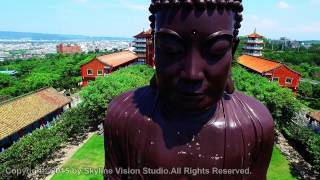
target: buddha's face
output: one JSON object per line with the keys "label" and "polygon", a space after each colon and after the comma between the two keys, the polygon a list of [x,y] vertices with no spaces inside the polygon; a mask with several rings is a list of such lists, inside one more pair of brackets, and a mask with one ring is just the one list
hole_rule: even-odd
{"label": "buddha's face", "polygon": [[234,46],[233,30],[234,22],[234,12],[226,10],[220,12],[216,10],[208,10],[200,11],[193,9],[186,9],[174,10],[162,10],[156,14],[155,43],[156,73],[157,81],[160,92],[165,98],[166,104],[170,107],[186,113],[203,111],[212,108],[220,100],[224,92],[229,74],[233,54],[232,53]]}

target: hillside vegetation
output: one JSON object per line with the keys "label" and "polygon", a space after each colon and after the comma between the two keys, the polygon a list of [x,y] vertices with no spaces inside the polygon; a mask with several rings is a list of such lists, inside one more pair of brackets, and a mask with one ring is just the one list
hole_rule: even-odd
{"label": "hillside vegetation", "polygon": [[27,60],[19,60],[0,62],[0,70],[16,70],[18,73],[16,77],[13,77],[6,74],[0,74],[0,102],[29,92],[34,91],[47,86],[51,86],[59,90],[76,88],[81,81],[80,68],[81,65],[91,60],[96,54],[78,54],[72,55],[54,54],[50,54],[43,58],[34,58]]}

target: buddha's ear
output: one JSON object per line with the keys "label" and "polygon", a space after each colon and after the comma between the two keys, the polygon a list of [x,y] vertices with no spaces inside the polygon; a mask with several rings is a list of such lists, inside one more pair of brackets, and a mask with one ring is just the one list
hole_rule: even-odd
{"label": "buddha's ear", "polygon": [[235,90],[234,83],[233,79],[232,81],[232,76],[230,71],[229,73],[226,86],[225,91],[229,94],[233,94]]}
{"label": "buddha's ear", "polygon": [[153,89],[157,89],[158,85],[156,84],[158,84],[156,79],[156,75],[154,74],[150,81],[150,87]]}
{"label": "buddha's ear", "polygon": [[232,53],[233,58],[234,56],[236,51],[240,42],[240,41],[239,37],[238,37],[233,40]]}
{"label": "buddha's ear", "polygon": [[[232,77],[231,68],[229,73],[225,90],[228,94],[233,94],[235,90],[234,83],[233,79],[232,81]],[[237,37],[233,42],[232,53],[232,58],[234,58],[234,56],[240,41],[241,40]]]}

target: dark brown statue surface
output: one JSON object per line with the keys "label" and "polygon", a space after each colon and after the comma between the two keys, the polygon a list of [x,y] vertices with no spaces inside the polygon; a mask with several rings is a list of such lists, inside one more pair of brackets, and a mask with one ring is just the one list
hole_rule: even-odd
{"label": "dark brown statue surface", "polygon": [[105,131],[105,179],[161,179],[165,180],[176,179],[224,179],[248,179],[261,180],[265,179],[272,152],[273,142],[273,123],[271,115],[264,105],[253,98],[233,91],[233,84],[230,76],[231,61],[238,44],[238,30],[240,26],[242,6],[238,0],[228,1],[179,1],[154,1],[149,9],[153,15],[149,18],[152,22],[151,26],[154,30],[155,41],[156,76],[151,86],[144,87],[121,95],[114,99],[110,105],[104,125]]}

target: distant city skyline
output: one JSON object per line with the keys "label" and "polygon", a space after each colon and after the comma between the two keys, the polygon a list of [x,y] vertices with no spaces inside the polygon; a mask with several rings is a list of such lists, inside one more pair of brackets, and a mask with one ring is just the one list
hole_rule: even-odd
{"label": "distant city skyline", "polygon": [[[148,19],[149,15],[148,8],[151,0],[48,0],[44,1],[36,0],[21,1],[15,0],[0,0],[0,31],[30,32],[41,33],[82,35],[112,37],[132,37],[141,31],[149,29],[149,23]],[[244,8],[244,19],[240,33],[240,35],[247,35],[253,32],[256,27],[258,33],[268,38],[277,39],[281,37],[287,37],[294,40],[320,40],[320,4],[320,0],[270,0],[266,1],[254,0],[243,0]]]}

